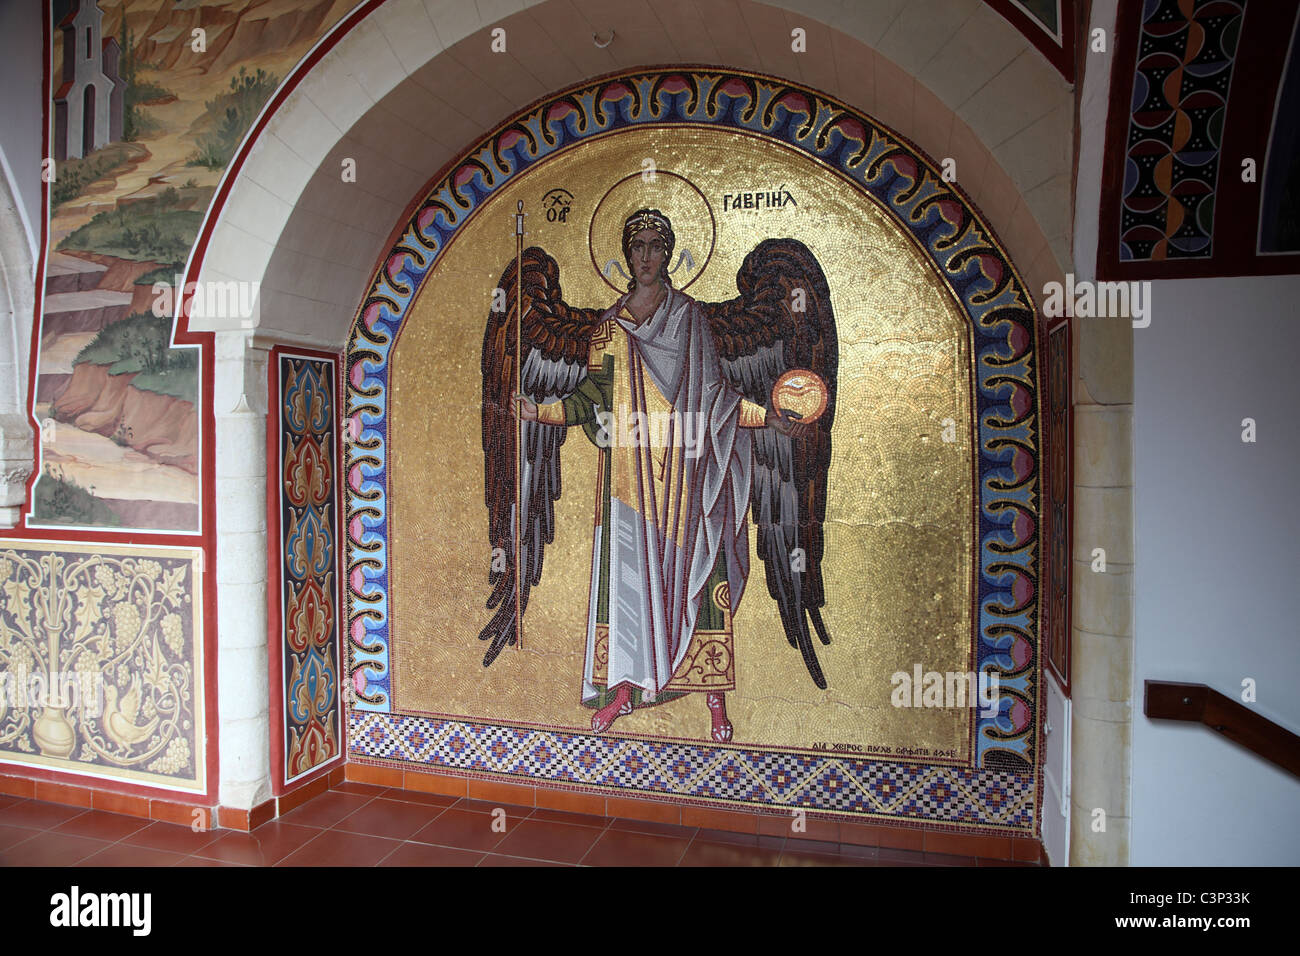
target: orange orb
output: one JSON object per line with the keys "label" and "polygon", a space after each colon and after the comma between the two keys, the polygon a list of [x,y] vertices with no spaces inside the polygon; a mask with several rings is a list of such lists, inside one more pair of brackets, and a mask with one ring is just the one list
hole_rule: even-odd
{"label": "orange orb", "polygon": [[802,423],[811,423],[823,414],[827,406],[829,394],[828,387],[822,378],[810,370],[796,369],[785,372],[772,387],[772,407],[783,412],[794,412]]}

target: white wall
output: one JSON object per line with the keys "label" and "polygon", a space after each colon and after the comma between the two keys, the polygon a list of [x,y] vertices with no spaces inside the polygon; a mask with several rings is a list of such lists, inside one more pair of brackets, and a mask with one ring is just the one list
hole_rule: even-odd
{"label": "white wall", "polygon": [[[1201,725],[1149,720],[1141,712],[1144,679],[1202,682],[1238,700],[1244,677],[1257,681],[1256,712],[1300,733],[1300,373],[1300,276],[1154,282],[1152,325],[1134,330],[1136,514],[1135,622],[1136,660],[1133,696],[1131,865],[1272,865],[1300,863],[1300,780],[1265,762]],[[1242,443],[1242,419],[1257,422],[1257,442]]]}

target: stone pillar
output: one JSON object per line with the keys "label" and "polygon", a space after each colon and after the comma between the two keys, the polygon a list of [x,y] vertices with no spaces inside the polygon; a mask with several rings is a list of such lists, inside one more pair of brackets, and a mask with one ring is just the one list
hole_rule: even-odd
{"label": "stone pillar", "polygon": [[[1074,318],[1074,476],[1072,662],[1071,864],[1125,866],[1129,858],[1133,667],[1134,479],[1132,437],[1133,409],[1133,337],[1136,333],[1129,318]],[[1104,830],[1094,829],[1097,809],[1104,811]]]}
{"label": "stone pillar", "polygon": [[215,333],[214,405],[216,432],[216,546],[219,754],[219,801],[222,806],[247,810],[271,798],[267,588],[266,483],[267,347],[254,343],[252,331],[224,331]]}
{"label": "stone pillar", "polygon": [[[1133,610],[1134,528],[1133,411],[1133,339],[1136,332],[1128,318],[1072,318],[1074,446],[1072,577],[1070,864],[1126,866],[1129,856],[1134,647]],[[1098,240],[1098,201],[1118,202],[1117,196],[1102,196],[1102,173],[1118,5],[1116,0],[1092,0],[1088,31],[1101,30],[1107,40],[1105,52],[1087,52],[1081,63],[1083,85],[1079,99],[1075,232],[1075,281],[1095,282],[1095,252]],[[1102,567],[1095,549],[1104,550],[1105,571],[1092,569]],[[1104,831],[1100,827],[1099,809],[1105,813]]]}
{"label": "stone pillar", "polygon": [[25,411],[28,381],[28,361],[35,296],[31,251],[20,225],[20,210],[4,171],[0,168],[0,530],[14,527],[20,517],[28,479],[34,467],[35,455],[34,436]]}

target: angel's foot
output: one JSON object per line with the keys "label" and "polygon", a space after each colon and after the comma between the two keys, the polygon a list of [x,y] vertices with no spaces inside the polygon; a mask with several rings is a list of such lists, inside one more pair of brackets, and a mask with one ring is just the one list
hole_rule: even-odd
{"label": "angel's foot", "polygon": [[712,727],[711,734],[713,740],[720,743],[732,741],[733,727],[727,716],[725,708],[725,695],[720,692],[709,692],[706,698],[707,704],[711,714]]}
{"label": "angel's foot", "polygon": [[621,684],[616,690],[613,698],[603,707],[597,710],[592,719],[591,724],[592,730],[598,734],[607,731],[617,717],[632,713],[631,688],[626,684]]}

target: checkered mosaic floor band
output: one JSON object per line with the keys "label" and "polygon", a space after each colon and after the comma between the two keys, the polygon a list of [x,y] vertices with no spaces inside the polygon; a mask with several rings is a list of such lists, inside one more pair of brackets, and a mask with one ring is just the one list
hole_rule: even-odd
{"label": "checkered mosaic floor band", "polygon": [[1034,779],[1017,773],[853,759],[838,755],[810,755],[588,735],[535,728],[509,727],[436,717],[351,711],[349,717],[349,749],[351,757],[394,760],[448,770],[482,772],[596,788],[608,788],[633,797],[639,792],[721,802],[753,809],[789,807],[913,821],[964,824],[1033,833]]}

